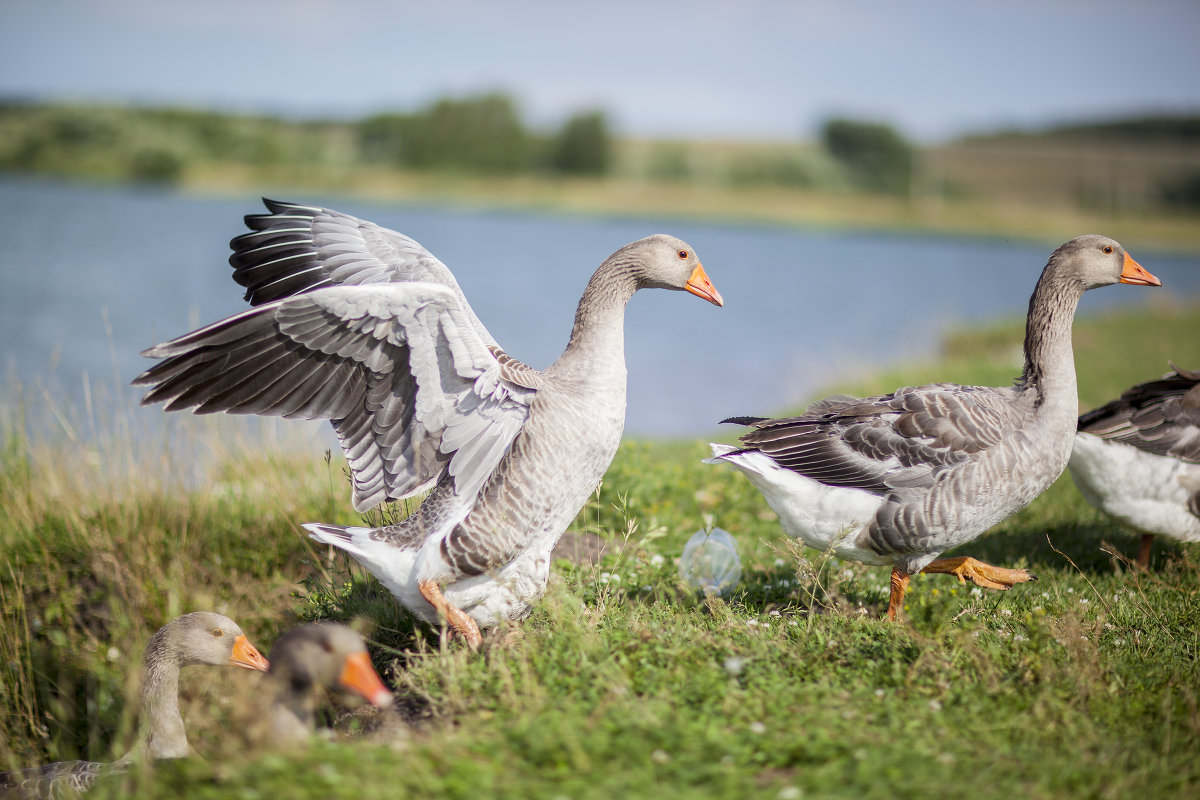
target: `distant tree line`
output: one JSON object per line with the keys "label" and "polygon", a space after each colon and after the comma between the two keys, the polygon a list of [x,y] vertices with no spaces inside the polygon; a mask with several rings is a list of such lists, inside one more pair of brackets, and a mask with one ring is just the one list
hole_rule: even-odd
{"label": "distant tree line", "polygon": [[612,139],[604,113],[590,110],[570,117],[559,130],[544,134],[529,130],[521,120],[515,104],[507,95],[490,94],[460,99],[442,99],[415,113],[377,115],[358,121],[298,121],[195,110],[128,107],[51,105],[14,101],[0,102],[0,169],[112,179],[130,179],[168,182],[178,179],[189,165],[199,163],[241,163],[258,167],[380,164],[402,169],[452,171],[470,174],[509,174],[534,171],[570,175],[604,175],[612,163]]}
{"label": "distant tree line", "polygon": [[[824,122],[816,146],[799,142],[771,147],[714,148],[691,142],[654,142],[641,158],[618,163],[618,147],[602,110],[577,112],[554,130],[534,130],[523,121],[516,101],[501,92],[438,100],[412,112],[379,114],[358,120],[300,120],[189,109],[71,105],[0,99],[0,170],[111,180],[131,180],[169,183],[184,179],[189,169],[241,167],[267,179],[306,180],[315,174],[334,177],[376,167],[396,171],[476,175],[606,176],[614,173],[668,183],[708,184],[731,187],[766,186],[831,193],[858,192],[913,197],[935,190],[943,196],[988,190],[979,183],[955,185],[955,177],[936,165],[934,182],[923,171],[933,148],[919,149],[891,125],[872,120],[837,118]],[[1200,117],[1147,117],[1064,126],[1036,133],[1014,132],[962,139],[962,143],[1042,141],[1125,143],[1136,150],[1168,143],[1175,148],[1200,148]],[[1146,189],[1138,193],[1140,208],[1200,209],[1200,170],[1185,160],[1169,174],[1143,172],[1133,175]],[[1130,179],[1097,179],[1098,172],[1085,163],[1078,171],[1080,205],[1102,208],[1129,194]],[[1033,179],[1025,177],[1031,198],[1043,189]],[[1014,150],[1014,165],[1029,167]]]}

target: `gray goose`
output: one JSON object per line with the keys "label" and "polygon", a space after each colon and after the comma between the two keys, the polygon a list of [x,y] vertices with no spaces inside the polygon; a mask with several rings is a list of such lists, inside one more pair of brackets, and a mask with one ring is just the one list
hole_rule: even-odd
{"label": "gray goose", "polygon": [[1136,563],[1147,568],[1154,536],[1163,535],[1186,542],[1200,542],[1200,370],[1185,370],[1171,364],[1172,371],[1161,378],[1133,386],[1116,399],[1079,417],[1069,468],[1078,489],[1092,505],[1142,534]]}
{"label": "gray goose", "polygon": [[141,691],[142,724],[138,739],[131,750],[115,762],[67,761],[0,774],[0,794],[11,797],[32,798],[70,797],[88,791],[102,774],[125,771],[133,761],[144,758],[159,759],[179,758],[188,755],[189,746],[178,704],[178,680],[181,667],[196,664],[217,666],[228,665],[259,671],[268,670],[268,663],[236,624],[225,616],[210,612],[193,612],[176,618],[155,632],[144,652]]}
{"label": "gray goose", "polygon": [[888,618],[896,619],[911,575],[917,572],[949,573],[987,588],[1004,589],[1034,578],[1026,571],[995,567],[968,557],[937,559],[943,551],[970,541],[1029,503],[1060,475],[1069,460],[1078,407],[1070,328],[1083,291],[1109,284],[1162,285],[1110,238],[1090,234],[1071,240],[1053,251],[1028,304],[1024,371],[1012,387],[994,388],[943,383],[898,389],[889,395],[864,398],[833,396],[814,403],[800,416],[778,419],[739,417],[723,420],[750,426],[737,448],[713,443],[711,463],[731,464],[746,475],[778,515],[785,532],[813,548],[868,565],[892,565]]}
{"label": "gray goose", "polygon": [[431,493],[407,520],[378,529],[306,524],[313,538],[345,550],[367,568],[417,617],[433,623],[444,620],[474,648],[481,640],[479,627],[524,617],[545,588],[553,546],[594,489],[613,458],[623,430],[626,396],[623,319],[626,302],[641,288],[684,290],[720,306],[723,302],[690,246],[673,236],[656,234],[621,247],[599,266],[584,291],[566,350],[548,369],[537,371],[506,354],[477,319],[448,268],[415,241],[391,230],[324,208],[265,201],[272,213],[245,218],[251,231],[232,240],[234,276],[255,308],[147,350],[144,356],[165,359],[133,381],[149,388],[141,403],[164,403],[164,408],[330,420],[345,451],[352,477],[354,508],[359,511],[433,487]]}
{"label": "gray goose", "polygon": [[393,698],[372,666],[362,638],[350,628],[342,624],[316,623],[291,628],[277,641],[271,651],[270,679],[274,687],[274,696],[267,719],[267,734],[272,745],[283,746],[302,744],[308,740],[314,729],[315,712],[318,704],[327,694],[344,695],[352,693],[378,707],[391,705]]}

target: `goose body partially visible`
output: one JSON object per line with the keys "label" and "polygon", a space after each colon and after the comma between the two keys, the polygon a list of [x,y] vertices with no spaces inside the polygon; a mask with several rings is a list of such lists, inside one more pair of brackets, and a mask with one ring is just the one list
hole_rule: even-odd
{"label": "goose body partially visible", "polygon": [[1077,303],[1085,290],[1118,282],[1142,285],[1160,285],[1112,239],[1091,235],[1069,241],[1053,252],[1031,297],[1025,343],[1025,369],[1014,386],[1001,388],[939,384],[903,388],[884,396],[861,398],[835,396],[815,403],[801,416],[778,419],[738,417],[727,420],[751,426],[738,447],[714,444],[710,463],[729,463],[747,476],[778,515],[785,532],[812,547],[867,564],[892,566],[892,589],[887,615],[897,617],[910,576],[917,572],[950,572],[988,588],[1004,588],[1033,578],[1026,571],[999,568],[965,557],[937,560],[941,552],[969,541],[1026,505],[1052,483],[1067,465],[1077,412],[1076,386],[1070,330]]}
{"label": "goose body partially visible", "polygon": [[1089,503],[1142,534],[1137,563],[1147,567],[1154,536],[1164,535],[1182,542],[1200,542],[1200,370],[1186,370],[1172,365],[1173,371],[1160,378],[1133,386],[1113,401],[1080,416],[1069,465],[1074,482]]}
{"label": "goose body partially visible", "polygon": [[314,539],[342,548],[375,574],[412,613],[432,623],[443,618],[472,644],[479,643],[479,627],[523,617],[545,588],[551,549],[599,481],[615,454],[624,425],[626,386],[623,325],[625,304],[641,287],[684,290],[720,306],[723,302],[690,246],[675,237],[657,234],[623,246],[600,265],[584,290],[565,352],[546,370],[535,370],[506,354],[478,320],[447,267],[410,238],[333,210],[267,201],[272,214],[246,217],[252,231],[233,240],[235,274],[255,308],[148,350],[146,356],[165,359],[134,381],[150,388],[142,403],[164,402],[167,410],[219,411],[330,420],[344,448],[352,475],[354,507],[359,511],[433,487],[431,493],[407,520],[381,528],[306,525]]}
{"label": "goose body partially visible", "polygon": [[187,756],[189,747],[178,705],[178,676],[182,666],[197,664],[217,666],[228,665],[265,672],[269,665],[237,624],[225,616],[210,612],[193,612],[176,618],[157,631],[145,649],[142,666],[141,703],[141,730],[138,741],[128,753],[116,762],[68,761],[0,774],[0,795],[31,799],[69,797],[88,791],[103,774],[124,771],[137,758],[165,759]]}

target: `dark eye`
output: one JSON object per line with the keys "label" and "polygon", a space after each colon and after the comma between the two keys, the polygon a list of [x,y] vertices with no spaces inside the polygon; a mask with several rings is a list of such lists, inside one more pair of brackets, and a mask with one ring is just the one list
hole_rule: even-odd
{"label": "dark eye", "polygon": [[1104,253],[1109,254],[1113,253],[1113,247],[1109,245],[1107,245],[1102,248]]}
{"label": "dark eye", "polygon": [[215,638],[219,638],[223,636],[224,631],[218,628],[214,628],[211,633]]}
{"label": "dark eye", "polygon": [[686,260],[689,256],[688,250],[679,250],[678,253],[678,258]]}

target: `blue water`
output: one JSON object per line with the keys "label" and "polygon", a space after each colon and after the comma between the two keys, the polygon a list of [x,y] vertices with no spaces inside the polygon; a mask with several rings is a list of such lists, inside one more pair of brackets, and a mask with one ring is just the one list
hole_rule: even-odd
{"label": "blue water", "polygon": [[[1022,315],[1051,247],[1027,241],[773,228],[659,220],[591,219],[531,213],[489,213],[350,202],[320,195],[281,198],[331,206],[411,235],[452,268],[478,315],[509,353],[536,366],[548,365],[565,345],[579,295],[596,265],[619,246],[653,232],[670,232],[690,242],[727,304],[721,310],[682,292],[644,291],[631,300],[627,316],[627,359],[630,373],[627,431],[641,435],[704,436],[725,416],[779,412],[805,402],[837,376],[931,355],[948,327]],[[242,290],[229,277],[227,240],[242,231],[241,215],[262,211],[257,197],[209,198],[148,189],[100,187],[0,178],[0,367],[21,382],[31,403],[42,386],[75,400],[102,385],[119,398],[135,398],[128,381],[151,363],[137,355],[146,347],[243,309]],[[1165,293],[1191,299],[1200,294],[1200,258],[1136,250],[1133,255],[1164,282],[1164,290],[1114,286],[1087,293],[1080,308],[1083,314],[1111,306],[1141,304]],[[162,415],[154,408],[138,410],[137,415]],[[1064,231],[1063,239],[1087,231]]]}

